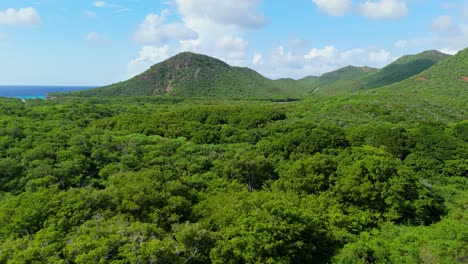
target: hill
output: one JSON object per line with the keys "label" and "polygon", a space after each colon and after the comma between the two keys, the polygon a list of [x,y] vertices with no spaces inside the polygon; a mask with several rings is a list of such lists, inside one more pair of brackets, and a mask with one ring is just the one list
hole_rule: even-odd
{"label": "hill", "polygon": [[359,80],[363,88],[367,89],[380,87],[401,81],[420,73],[425,70],[430,68],[435,64],[448,58],[450,55],[433,50],[429,50],[415,55],[406,55],[378,71],[370,75],[364,77]]}
{"label": "hill", "polygon": [[67,93],[52,94],[48,96],[75,96],[88,97],[95,96],[99,97],[106,96],[173,96],[187,98],[208,98],[245,99],[287,99],[304,97],[309,94],[333,95],[347,92],[380,87],[398,82],[411,77],[429,68],[438,62],[446,59],[449,55],[436,51],[426,51],[419,54],[404,56],[387,66],[379,70],[374,68],[349,66],[324,74],[320,77],[310,76],[297,81],[292,79],[271,80],[248,68],[238,67],[233,67],[218,59],[203,55],[187,52],[181,53],[167,60],[152,66],[150,69],[126,81],[99,88]]}
{"label": "hill", "polygon": [[318,122],[332,123],[343,125],[350,123],[365,123],[372,119],[377,119],[384,122],[415,124],[419,122],[449,122],[466,120],[468,109],[466,102],[468,101],[468,48],[414,76],[402,81],[376,89],[366,90],[330,97],[316,96],[305,101],[304,106],[310,114],[305,116]]}
{"label": "hill", "polygon": [[[365,90],[332,97],[313,96],[299,102],[281,104],[263,100],[205,100],[165,97],[124,97],[58,98],[54,100],[29,100],[26,104],[15,98],[0,98],[0,247],[0,263],[313,263],[467,263],[468,192],[466,188],[468,171],[467,110],[468,49],[409,79],[382,88]],[[278,85],[298,83],[290,79],[272,81]]]}
{"label": "hill", "polygon": [[[450,55],[445,54],[434,50],[430,50],[414,55],[407,55],[400,58],[394,62],[379,70],[366,67],[367,71],[362,68],[351,68],[347,67],[332,73],[325,74],[317,79],[315,79],[311,82],[307,79],[300,80],[306,85],[320,87],[317,93],[325,95],[331,95],[364,89],[371,89],[381,87],[402,81],[420,73],[425,70],[431,67],[435,64],[448,58]],[[345,77],[338,78],[335,76],[344,76]],[[340,75],[339,72],[340,71],[344,72]]]}
{"label": "hill", "polygon": [[157,96],[166,95],[183,97],[188,98],[199,98],[203,97],[240,99],[247,98],[260,98],[264,99],[277,98],[285,98],[297,96],[300,90],[289,82],[271,80],[248,68],[237,67],[233,67],[218,59],[203,55],[188,52],[184,52],[155,65],[146,71],[126,81],[99,88],[76,92],[59,94],[61,96],[65,95],[82,96]]}
{"label": "hill", "polygon": [[366,66],[362,67],[348,66],[337,70],[324,74],[319,77],[311,76],[298,80],[299,83],[304,86],[309,88],[312,92],[321,93],[334,93],[346,89],[346,87],[354,87],[354,82],[358,79],[371,73],[378,71],[378,69]]}

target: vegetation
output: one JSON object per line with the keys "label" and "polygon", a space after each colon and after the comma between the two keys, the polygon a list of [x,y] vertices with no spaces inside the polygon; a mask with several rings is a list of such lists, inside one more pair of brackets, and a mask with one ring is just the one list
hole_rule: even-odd
{"label": "vegetation", "polygon": [[309,87],[311,93],[316,94],[334,94],[346,91],[351,91],[356,87],[358,78],[364,77],[379,70],[374,68],[368,67],[360,67],[348,66],[331,72],[326,73],[319,77],[311,76],[298,80],[299,83],[306,87]]}
{"label": "vegetation", "polygon": [[49,97],[77,96],[81,97],[106,96],[166,96],[188,98],[258,99],[293,100],[306,97],[311,94],[330,95],[346,92],[380,87],[401,81],[417,74],[448,57],[448,55],[435,51],[427,51],[416,55],[405,56],[384,68],[380,70],[369,67],[359,67],[349,66],[323,75],[319,77],[307,77],[300,80],[287,79],[271,80],[248,68],[232,67],[220,60],[203,55],[187,52],[181,53],[165,61],[155,65],[146,71],[126,81],[99,88],[66,93],[51,93]]}
{"label": "vegetation", "polygon": [[361,67],[361,68],[349,66],[330,73],[327,73],[319,77],[307,77],[298,81],[302,84],[310,88],[315,88],[314,93],[321,95],[335,95],[353,91],[377,88],[396,83],[402,81],[418,74],[431,67],[437,63],[443,61],[449,57],[449,55],[436,51],[430,50],[414,55],[407,55],[402,57],[385,67],[379,70],[367,67]]}
{"label": "vegetation", "polygon": [[[263,100],[232,100],[186,99],[175,97],[68,97],[45,100],[0,99],[0,263],[465,263],[468,258],[467,207],[468,152],[466,91],[467,49],[406,81],[378,89],[333,97],[314,96],[304,100],[285,103]],[[286,84],[291,80],[277,80]]]}
{"label": "vegetation", "polygon": [[394,62],[378,71],[359,80],[362,88],[367,89],[380,87],[399,82],[424,71],[424,70],[428,69],[437,63],[443,61],[449,57],[449,55],[433,50],[429,50],[415,55],[407,55],[400,58]]}
{"label": "vegetation", "polygon": [[49,96],[82,96],[86,97],[93,96],[160,96],[164,95],[171,96],[189,98],[202,98],[206,97],[215,98],[248,99],[256,98],[263,99],[281,99],[296,98],[304,92],[296,84],[292,89],[289,82],[274,81],[264,77],[249,68],[232,67],[220,60],[203,55],[196,54],[188,52],[184,52],[169,59],[153,66],[145,72],[126,81],[100,88],[76,92],[52,94]]}

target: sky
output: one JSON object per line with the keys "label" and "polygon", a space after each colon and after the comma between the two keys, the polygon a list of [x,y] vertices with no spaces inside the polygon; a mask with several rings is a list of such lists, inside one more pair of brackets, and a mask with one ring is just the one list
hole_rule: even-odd
{"label": "sky", "polygon": [[234,66],[249,67],[270,78],[300,78],[312,75],[319,75],[348,65],[382,67],[402,56],[433,49],[452,54],[468,46],[468,1],[456,0],[246,0],[110,0],[103,1],[74,0],[0,0],[0,85],[105,85],[125,80],[182,51],[190,51],[216,57]]}

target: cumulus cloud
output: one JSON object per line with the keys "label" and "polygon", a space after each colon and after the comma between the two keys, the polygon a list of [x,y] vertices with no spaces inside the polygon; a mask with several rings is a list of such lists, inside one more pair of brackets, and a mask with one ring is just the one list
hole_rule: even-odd
{"label": "cumulus cloud", "polygon": [[169,12],[167,9],[162,11],[160,15],[154,14],[149,14],[145,19],[140,25],[138,30],[135,34],[135,40],[140,43],[145,45],[154,44],[162,44],[174,39],[177,40],[184,40],[195,39],[199,36],[197,33],[186,26],[182,23],[174,23],[166,24],[162,25]]}
{"label": "cumulus cloud", "polygon": [[436,31],[441,32],[445,31],[451,28],[452,26],[453,21],[451,16],[445,15],[443,15],[438,17],[433,21],[432,26],[432,28]]}
{"label": "cumulus cloud", "polygon": [[313,1],[317,6],[320,10],[330,15],[337,16],[341,16],[347,13],[352,10],[353,4],[352,0],[313,0]]}
{"label": "cumulus cloud", "polygon": [[244,28],[253,28],[262,26],[266,24],[267,20],[264,14],[256,10],[256,8],[262,0],[245,0],[241,1],[233,0],[199,0],[195,1],[191,0],[177,0],[175,1],[182,16],[189,18],[204,18],[223,25],[232,25]]}
{"label": "cumulus cloud", "polygon": [[[159,14],[150,14],[143,20],[135,34],[135,40],[144,45],[141,49],[138,56],[128,64],[128,72],[132,75],[140,72],[152,65],[160,62],[182,51],[190,51],[209,55],[223,60],[232,65],[251,67],[271,78],[288,77],[293,77],[297,78],[309,75],[317,75],[349,65],[383,67],[395,59],[387,50],[372,48],[361,48],[341,50],[331,45],[311,48],[304,52],[304,42],[298,38],[287,41],[285,45],[280,45],[269,52],[259,52],[249,53],[249,43],[243,36],[247,29],[254,28],[265,24],[267,20],[256,8],[260,0],[235,1],[231,0],[201,0],[196,2],[187,0],[176,0],[172,3],[177,9],[181,19],[177,22],[167,23],[168,10],[164,10]],[[352,8],[352,0],[348,1],[314,1],[323,6],[327,5],[327,12],[338,15]],[[342,9],[338,8],[340,3],[345,3]]]}
{"label": "cumulus cloud", "polygon": [[253,65],[262,65],[263,63],[263,55],[260,53],[256,52],[253,57],[252,62]]}
{"label": "cumulus cloud", "polygon": [[348,65],[361,66],[383,67],[390,63],[396,59],[387,51],[382,49],[368,48],[364,49],[360,48],[341,50],[331,45],[319,48],[314,48],[310,49],[306,52],[295,52],[281,45],[272,51],[269,55],[259,54],[263,60],[261,64],[252,63],[252,67],[268,77],[276,79],[277,78],[287,77],[300,78],[312,75],[320,75],[326,72],[332,71]]}
{"label": "cumulus cloud", "polygon": [[399,18],[405,16],[408,10],[406,3],[402,0],[367,0],[356,5],[352,0],[312,0],[321,11],[330,15],[335,16],[342,16],[346,14],[354,11],[358,14],[374,19],[392,19]]}
{"label": "cumulus cloud", "polygon": [[209,55],[224,60],[232,65],[243,66],[250,64],[252,60],[249,56],[249,44],[243,36],[245,30],[259,27],[268,23],[265,15],[257,10],[260,0],[245,0],[241,1],[227,0],[201,0],[197,1],[187,0],[175,0],[170,4],[175,6],[181,18],[179,22],[165,22],[170,11],[164,10],[159,14],[149,14],[140,25],[134,36],[135,40],[139,43],[145,45],[140,52],[140,56],[129,63],[129,68],[134,69],[143,68],[136,64],[148,66],[148,61],[158,63],[164,54],[172,55],[182,51],[190,51]]}
{"label": "cumulus cloud", "polygon": [[333,46],[326,46],[322,49],[319,49],[315,48],[311,49],[304,57],[306,60],[319,60],[323,61],[330,62],[336,58],[338,53],[338,49],[337,49]]}
{"label": "cumulus cloud", "polygon": [[455,55],[459,50],[452,49],[448,48],[442,48],[440,51],[446,54]]}
{"label": "cumulus cloud", "polygon": [[[466,47],[468,43],[468,25],[462,14],[450,16],[448,15],[442,15],[435,17],[430,25],[430,30],[425,35],[419,36],[405,40],[400,40],[395,43],[395,47],[400,48],[416,48],[420,50],[425,49],[437,49],[445,53],[453,54]],[[451,8],[451,5],[447,4],[446,3],[445,8]]]}
{"label": "cumulus cloud", "polygon": [[35,25],[39,23],[40,21],[40,17],[36,10],[34,8],[30,7],[25,7],[27,8],[21,8],[17,10],[10,8],[3,11],[0,11],[0,25]]}
{"label": "cumulus cloud", "polygon": [[434,42],[438,45],[451,50],[460,50],[466,47],[468,40],[468,24],[460,23],[455,22],[454,17],[443,15],[434,19],[432,25],[432,29],[435,35],[435,39]]}
{"label": "cumulus cloud", "polygon": [[138,57],[134,59],[129,63],[127,67],[128,77],[131,77],[142,72],[147,69],[151,65],[162,61],[175,54],[180,51],[171,48],[167,45],[163,45],[158,47],[154,46],[144,46],[140,51]]}
{"label": "cumulus cloud", "polygon": [[408,9],[405,2],[400,0],[380,0],[378,1],[367,1],[360,4],[359,9],[361,14],[367,17],[374,19],[389,19],[398,18],[402,17],[406,15],[408,11]]}
{"label": "cumulus cloud", "polygon": [[379,49],[381,50],[372,50],[368,52],[367,58],[367,62],[370,66],[371,65],[378,67],[382,67],[385,66],[390,62],[396,59],[391,57],[390,52],[387,51],[383,49]]}
{"label": "cumulus cloud", "polygon": [[248,47],[248,42],[244,39],[240,37],[236,36],[232,36],[226,35],[218,40],[215,45],[216,45],[216,48],[222,50],[227,51],[227,53],[225,57],[230,60],[242,60],[246,58]]}

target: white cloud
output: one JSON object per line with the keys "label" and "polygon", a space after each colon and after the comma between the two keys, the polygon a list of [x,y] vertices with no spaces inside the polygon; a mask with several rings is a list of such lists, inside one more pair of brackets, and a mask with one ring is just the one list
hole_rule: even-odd
{"label": "white cloud", "polygon": [[454,55],[460,50],[458,50],[447,48],[442,48],[440,51],[447,54]]}
{"label": "white cloud", "polygon": [[253,59],[252,60],[252,64],[255,65],[262,65],[263,63],[263,55],[260,53],[256,52],[254,55]]}
{"label": "white cloud", "polygon": [[337,58],[338,53],[338,49],[337,49],[333,46],[327,46],[322,49],[319,49],[315,48],[310,50],[304,57],[307,60],[318,60],[326,62],[331,62]]}
{"label": "white cloud", "polygon": [[432,28],[436,31],[441,32],[445,31],[451,28],[453,22],[452,17],[445,15],[443,15],[438,17],[433,21],[432,26]]}
{"label": "white cloud", "polygon": [[312,0],[321,11],[330,15],[335,16],[342,16],[355,10],[358,14],[374,19],[392,19],[399,18],[405,16],[408,10],[406,3],[402,0],[367,0],[358,4],[354,4],[352,0]]}
{"label": "white cloud", "polygon": [[399,41],[395,42],[394,46],[398,48],[403,49],[407,47],[408,45],[408,41],[406,40],[397,40]]}
{"label": "white cloud", "polygon": [[179,22],[166,23],[166,18],[169,11],[165,10],[159,14],[149,14],[141,24],[134,36],[137,42],[144,45],[140,52],[140,56],[129,63],[129,68],[138,69],[149,66],[147,62],[156,63],[163,54],[173,55],[181,51],[190,51],[204,54],[218,58],[236,66],[245,66],[250,64],[252,60],[249,56],[249,44],[243,36],[244,30],[261,27],[268,22],[263,13],[256,10],[261,0],[245,0],[241,1],[229,0],[175,0],[169,4],[175,5],[181,18]]}
{"label": "white cloud", "polygon": [[101,8],[105,8],[114,9],[114,13],[119,13],[131,10],[127,8],[119,5],[102,1],[95,1],[94,3],[93,1],[93,6],[96,7]]}
{"label": "white cloud", "polygon": [[304,53],[298,52],[294,52],[281,45],[272,51],[269,56],[262,56],[261,60],[261,64],[255,63],[255,54],[251,67],[252,67],[268,77],[276,79],[277,78],[287,77],[300,78],[312,75],[318,75],[350,65],[359,66],[384,67],[396,59],[387,51],[382,49],[368,48],[367,49],[359,48],[345,50],[341,50],[331,45],[320,48],[313,48]]}
{"label": "white cloud", "polygon": [[466,47],[468,43],[468,24],[457,23],[453,17],[445,15],[443,15],[434,19],[432,25],[432,29],[435,36],[434,40],[435,44],[446,49],[453,50],[458,50],[462,49]]}
{"label": "white cloud", "polygon": [[129,63],[127,67],[128,77],[131,77],[142,72],[152,65],[158,63],[179,52],[178,50],[171,49],[167,44],[162,46],[145,46],[140,50],[138,58],[134,59]]}
{"label": "white cloud", "polygon": [[106,8],[119,8],[120,6],[118,5],[105,2],[101,1],[95,1],[93,4],[93,6],[97,7]]}
{"label": "white cloud", "polygon": [[[404,48],[416,48],[420,50],[427,49],[433,49],[444,50],[451,54],[467,47],[468,43],[468,25],[465,21],[461,13],[457,16],[442,15],[435,18],[432,22],[429,32],[422,36],[417,36],[413,38],[396,42],[394,46],[398,47],[404,44]],[[448,4],[447,8],[451,6]]]}
{"label": "white cloud", "polygon": [[372,65],[377,67],[381,67],[385,66],[390,62],[396,59],[397,58],[392,58],[389,52],[383,49],[379,49],[381,50],[373,50],[368,52],[367,64]]}
{"label": "white cloud", "polygon": [[215,45],[217,49],[223,50],[227,52],[225,56],[228,60],[242,60],[246,59],[247,55],[248,47],[248,42],[244,39],[240,37],[238,37],[226,35],[218,40]]}
{"label": "white cloud", "polygon": [[145,45],[154,44],[160,44],[165,43],[171,40],[186,40],[195,39],[199,36],[196,32],[187,27],[182,23],[174,23],[166,24],[162,25],[166,17],[170,12],[166,9],[161,12],[161,15],[153,14],[149,14],[145,19],[140,25],[138,30],[135,34],[135,40],[140,43]]}
{"label": "white cloud", "polygon": [[262,0],[244,0],[240,1],[234,0],[199,0],[195,1],[191,0],[175,0],[175,2],[178,6],[179,11],[182,16],[188,18],[203,18],[211,20],[213,22],[224,25],[232,25],[244,28],[260,27],[266,24],[267,20],[264,14],[256,10],[256,8]]}
{"label": "white cloud", "polygon": [[330,15],[336,16],[340,16],[344,15],[350,11],[352,11],[351,10],[353,6],[352,0],[313,0],[313,1],[317,6],[320,10]]}
{"label": "white cloud", "polygon": [[0,25],[35,25],[39,23],[40,21],[40,17],[36,10],[34,8],[30,7],[25,7],[27,8],[21,8],[17,10],[10,8],[3,11],[0,11]]}
{"label": "white cloud", "polygon": [[366,1],[365,3],[361,3],[359,7],[360,13],[365,16],[374,19],[391,19],[403,17],[407,14],[408,9],[405,2],[400,0],[381,0],[377,1]]}

